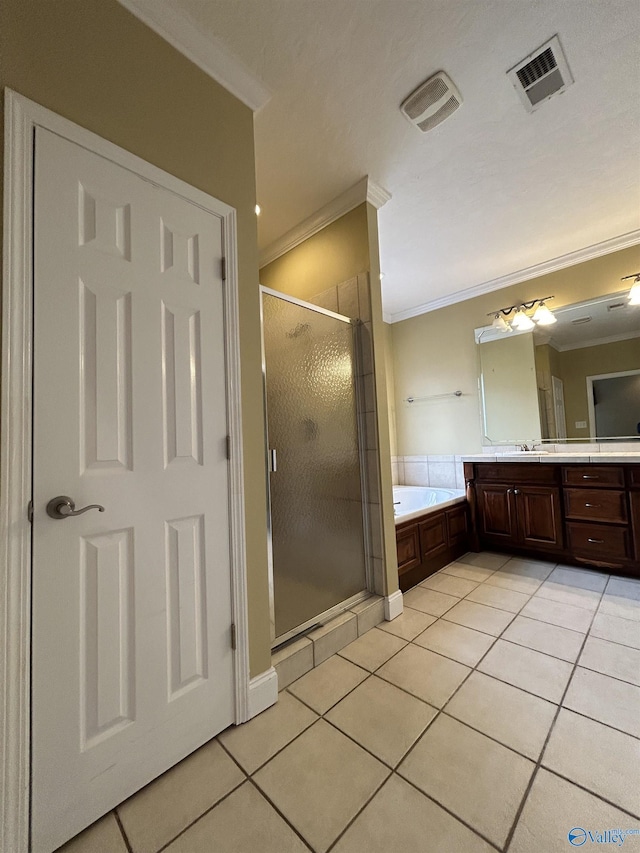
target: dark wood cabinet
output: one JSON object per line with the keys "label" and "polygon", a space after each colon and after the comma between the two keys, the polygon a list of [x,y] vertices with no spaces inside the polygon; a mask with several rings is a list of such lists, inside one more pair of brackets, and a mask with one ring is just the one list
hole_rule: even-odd
{"label": "dark wood cabinet", "polygon": [[563,548],[563,528],[561,510],[560,489],[557,487],[523,485],[513,490],[516,501],[519,539],[525,547],[538,548],[557,550]]}
{"label": "dark wood cabinet", "polygon": [[515,506],[512,496],[512,486],[504,484],[486,485],[477,485],[476,492],[477,496],[478,512],[481,533],[485,539],[508,544],[516,540]]}
{"label": "dark wood cabinet", "polygon": [[418,525],[414,523],[396,530],[397,551],[398,561],[398,568],[400,573],[410,570],[421,564],[421,558],[419,532]]}
{"label": "dark wood cabinet", "polygon": [[445,513],[435,513],[419,524],[421,551],[422,558],[428,560],[441,554],[447,547],[447,537],[446,518]]}
{"label": "dark wood cabinet", "polygon": [[517,554],[544,557],[574,564],[604,568],[640,575],[640,465],[610,464],[575,465],[531,462],[527,463],[492,462],[464,463],[472,525],[470,537],[473,546],[507,550]]}
{"label": "dark wood cabinet", "polygon": [[467,503],[463,502],[440,510],[432,510],[417,518],[396,527],[396,535],[400,589],[404,592],[466,552],[469,547],[469,519]]}
{"label": "dark wood cabinet", "polygon": [[640,469],[638,469],[637,491],[631,491],[630,496],[631,524],[634,547],[634,553],[637,560],[640,561]]}
{"label": "dark wood cabinet", "polygon": [[488,544],[498,544],[556,550],[563,547],[563,535],[560,502],[560,488],[551,486],[535,486],[511,483],[490,485],[484,484],[476,486],[478,515],[481,535]]}
{"label": "dark wood cabinet", "polygon": [[458,549],[463,546],[465,552],[468,546],[469,526],[469,516],[466,502],[460,505],[455,506],[445,511],[447,526],[447,542],[449,547]]}

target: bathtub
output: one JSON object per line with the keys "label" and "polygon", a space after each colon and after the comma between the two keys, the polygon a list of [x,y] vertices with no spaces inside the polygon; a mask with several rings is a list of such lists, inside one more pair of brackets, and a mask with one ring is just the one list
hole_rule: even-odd
{"label": "bathtub", "polygon": [[440,509],[462,502],[466,499],[464,490],[411,486],[393,486],[393,494],[395,521],[397,525]]}

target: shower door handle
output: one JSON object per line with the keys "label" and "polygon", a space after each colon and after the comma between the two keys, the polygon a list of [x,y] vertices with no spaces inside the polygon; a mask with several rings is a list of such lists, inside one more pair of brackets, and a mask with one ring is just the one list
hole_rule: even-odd
{"label": "shower door handle", "polygon": [[277,470],[277,454],[275,448],[271,448],[269,451],[269,468],[271,473],[275,473]]}

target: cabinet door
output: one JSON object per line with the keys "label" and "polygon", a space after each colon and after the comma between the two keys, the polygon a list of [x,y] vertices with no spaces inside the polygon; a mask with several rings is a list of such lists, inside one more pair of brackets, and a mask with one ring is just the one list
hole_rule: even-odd
{"label": "cabinet door", "polygon": [[445,512],[432,515],[419,525],[420,531],[421,552],[423,560],[430,559],[446,551],[447,546],[446,525]]}
{"label": "cabinet door", "polygon": [[559,550],[563,547],[562,521],[560,507],[560,490],[554,487],[534,486],[518,486],[515,491],[518,519],[518,535],[519,543],[531,548]]}
{"label": "cabinet door", "polygon": [[[634,543],[634,558],[636,566],[631,569],[635,573],[640,575],[640,492],[630,492],[630,501],[633,539]],[[640,479],[640,469],[637,469],[639,481]]]}
{"label": "cabinet door", "polygon": [[510,485],[497,484],[493,485],[476,485],[481,536],[485,539],[503,543],[516,542],[515,506],[513,493],[513,489]]}
{"label": "cabinet door", "polygon": [[466,505],[446,510],[447,527],[447,544],[452,548],[467,544],[468,534],[468,514]]}
{"label": "cabinet door", "polygon": [[406,527],[395,530],[396,531],[398,566],[399,573],[410,570],[421,564],[420,548],[419,529],[417,524],[413,524]]}

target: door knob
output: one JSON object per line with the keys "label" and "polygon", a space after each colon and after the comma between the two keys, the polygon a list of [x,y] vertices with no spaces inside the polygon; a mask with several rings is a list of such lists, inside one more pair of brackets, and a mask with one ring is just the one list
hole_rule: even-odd
{"label": "door knob", "polygon": [[90,505],[78,510],[75,509],[75,503],[72,498],[65,496],[58,496],[51,499],[48,503],[46,509],[48,515],[52,518],[58,520],[80,515],[92,509],[96,509],[100,512],[105,512],[105,507],[96,504]]}

